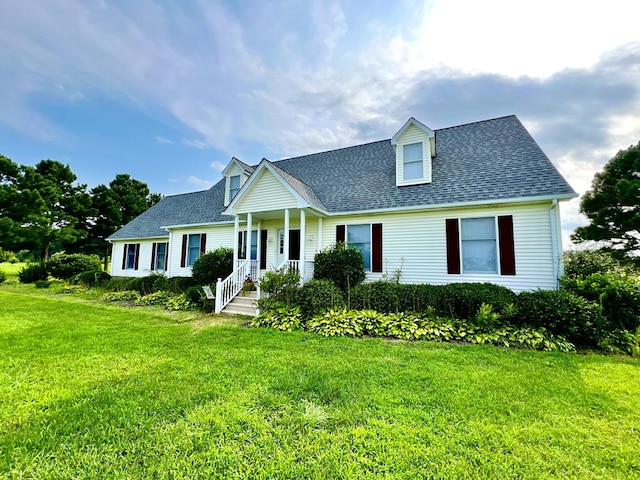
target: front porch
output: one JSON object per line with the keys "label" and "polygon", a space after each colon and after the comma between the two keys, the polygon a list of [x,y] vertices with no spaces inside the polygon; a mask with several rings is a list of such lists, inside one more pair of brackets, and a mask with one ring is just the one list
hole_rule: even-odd
{"label": "front porch", "polygon": [[303,284],[313,278],[315,253],[322,248],[323,228],[323,216],[306,208],[286,209],[260,212],[237,213],[234,217],[234,271],[225,279],[219,279],[216,288],[216,313],[220,313],[242,290],[245,281],[249,279],[257,282],[258,287],[256,301],[260,298],[259,281],[266,272],[284,268],[297,272]]}

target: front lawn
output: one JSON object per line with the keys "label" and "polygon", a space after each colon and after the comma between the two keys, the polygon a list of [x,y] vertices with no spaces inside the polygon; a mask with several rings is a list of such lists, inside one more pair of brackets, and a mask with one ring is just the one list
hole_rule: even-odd
{"label": "front lawn", "polygon": [[18,272],[27,264],[23,262],[12,263],[8,262],[2,262],[0,265],[0,270],[4,271],[8,276],[17,276]]}
{"label": "front lawn", "polygon": [[286,333],[241,327],[238,319],[104,305],[30,289],[0,289],[0,478],[447,478],[640,478],[640,364],[635,359],[593,354],[584,355],[512,350],[485,346],[343,338],[323,338],[307,332]]}

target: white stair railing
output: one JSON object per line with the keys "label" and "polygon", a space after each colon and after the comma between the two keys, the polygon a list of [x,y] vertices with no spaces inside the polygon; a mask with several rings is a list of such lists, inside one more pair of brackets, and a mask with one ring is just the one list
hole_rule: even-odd
{"label": "white stair railing", "polygon": [[245,280],[249,274],[250,266],[250,260],[246,260],[240,264],[225,280],[218,279],[216,286],[215,313],[220,313],[224,308],[242,289]]}

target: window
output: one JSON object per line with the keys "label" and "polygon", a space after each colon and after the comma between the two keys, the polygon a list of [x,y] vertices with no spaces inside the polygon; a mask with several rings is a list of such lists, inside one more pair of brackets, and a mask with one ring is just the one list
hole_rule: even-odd
{"label": "window", "polygon": [[165,271],[167,263],[168,244],[166,241],[161,243],[154,243],[153,247],[152,264],[152,270],[156,270]]}
{"label": "window", "polygon": [[487,217],[485,218],[470,218],[461,220],[462,261],[464,273],[497,273],[497,250],[495,217]]}
{"label": "window", "polygon": [[123,251],[122,270],[131,269],[138,270],[138,259],[140,244],[136,243],[137,244],[125,244]]}
{"label": "window", "polygon": [[423,160],[423,143],[415,143],[413,144],[403,145],[403,180],[406,181],[422,179],[424,177]]}
{"label": "window", "polygon": [[200,244],[201,240],[200,238],[200,234],[192,234],[188,236],[187,257],[187,266],[190,267],[195,263],[200,254]]}
{"label": "window", "polygon": [[237,175],[229,177],[229,201],[231,201],[235,196],[238,192],[240,188],[240,175]]}
{"label": "window", "polygon": [[360,225],[347,225],[347,243],[349,246],[353,246],[359,249],[363,255],[365,271],[371,271],[371,224],[362,224]]}
{"label": "window", "polygon": [[[247,231],[239,231],[238,234],[238,259],[246,259],[247,253]],[[257,230],[253,230],[251,233],[250,258],[253,260],[257,259],[258,239],[258,234]]]}
{"label": "window", "polygon": [[447,273],[451,274],[472,273],[485,273],[505,275],[516,275],[516,264],[514,226],[514,220],[512,215],[503,215],[495,217],[468,218],[464,219],[452,218],[446,220]]}

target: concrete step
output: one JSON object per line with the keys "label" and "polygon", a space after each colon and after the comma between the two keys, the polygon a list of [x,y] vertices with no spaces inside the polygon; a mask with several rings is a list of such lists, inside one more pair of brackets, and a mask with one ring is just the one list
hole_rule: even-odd
{"label": "concrete step", "polygon": [[247,315],[252,316],[256,316],[256,305],[257,299],[254,291],[249,293],[246,297],[240,294],[233,299],[222,311],[222,313],[233,314]]}

